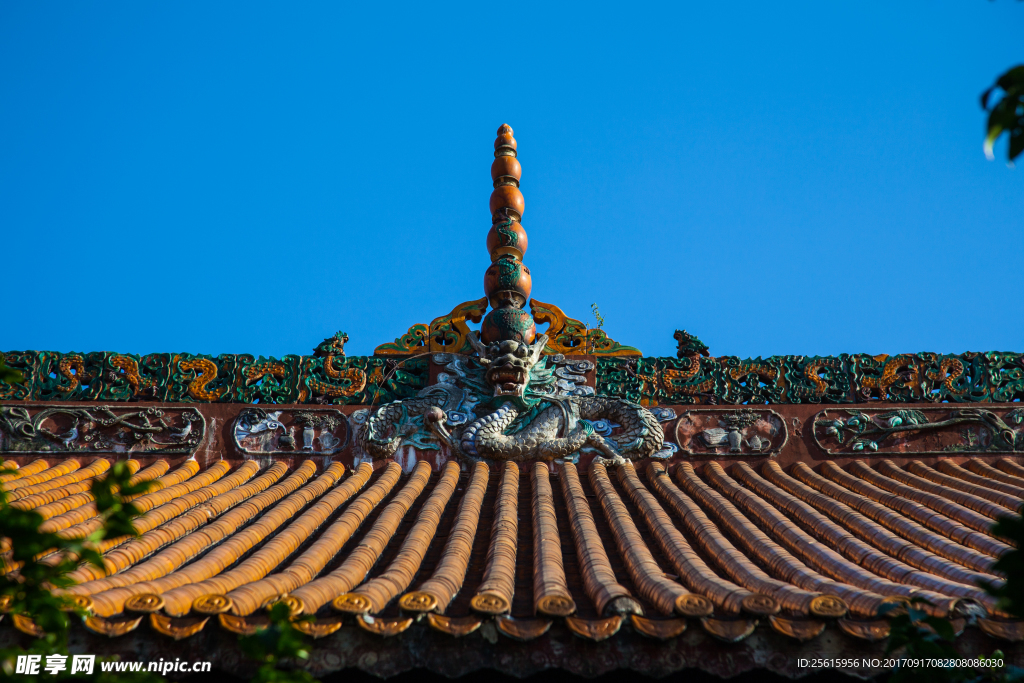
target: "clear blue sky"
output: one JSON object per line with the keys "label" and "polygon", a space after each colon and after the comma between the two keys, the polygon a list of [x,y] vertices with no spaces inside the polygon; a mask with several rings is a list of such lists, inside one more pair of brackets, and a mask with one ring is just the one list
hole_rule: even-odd
{"label": "clear blue sky", "polygon": [[1024,61],[1024,3],[1007,1],[909,2],[510,4],[241,3],[7,2],[0,5],[0,212],[6,312],[0,326],[0,350],[302,354],[340,328],[350,333],[349,354],[362,354],[482,293],[493,137],[501,122],[513,126],[519,145],[535,296],[585,320],[598,302],[610,337],[654,355],[674,354],[673,330],[686,327],[721,355],[1024,351],[1024,168],[1007,168],[1003,140],[992,163],[982,155],[984,116],[977,97],[1006,68]]}

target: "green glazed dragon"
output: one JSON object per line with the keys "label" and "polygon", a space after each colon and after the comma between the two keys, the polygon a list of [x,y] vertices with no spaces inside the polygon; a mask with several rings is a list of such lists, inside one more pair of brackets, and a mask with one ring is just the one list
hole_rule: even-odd
{"label": "green glazed dragon", "polygon": [[360,432],[360,441],[366,453],[374,459],[392,457],[402,443],[409,442],[420,428],[427,430],[453,453],[467,459],[493,461],[537,461],[576,460],[580,451],[591,450],[608,459],[615,460],[670,456],[659,420],[666,409],[654,409],[659,415],[640,405],[623,399],[599,396],[584,384],[584,373],[594,368],[589,361],[568,361],[562,355],[542,356],[548,336],[542,334],[531,344],[514,341],[500,341],[485,346],[473,332],[470,339],[477,355],[435,354],[434,360],[451,372],[438,374],[438,383],[420,392],[417,397],[387,404],[369,413]]}

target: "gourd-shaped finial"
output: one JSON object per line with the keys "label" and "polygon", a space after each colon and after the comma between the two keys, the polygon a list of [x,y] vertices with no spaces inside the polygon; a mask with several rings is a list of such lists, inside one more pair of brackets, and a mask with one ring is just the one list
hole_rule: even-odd
{"label": "gourd-shaped finial", "polygon": [[494,145],[494,161],[491,167],[493,189],[489,203],[492,225],[487,237],[487,247],[492,263],[485,273],[484,290],[493,309],[484,319],[481,331],[482,340],[487,343],[503,340],[513,340],[532,343],[536,330],[532,315],[524,310],[532,288],[530,270],[521,262],[527,249],[527,235],[521,224],[525,201],[520,190],[521,166],[517,158],[517,145],[511,126],[504,124],[499,127]]}

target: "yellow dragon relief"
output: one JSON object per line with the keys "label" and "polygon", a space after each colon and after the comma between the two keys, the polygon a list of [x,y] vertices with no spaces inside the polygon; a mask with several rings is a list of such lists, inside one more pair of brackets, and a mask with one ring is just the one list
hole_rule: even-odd
{"label": "yellow dragon relief", "polygon": [[188,384],[187,394],[192,398],[201,401],[217,401],[227,390],[223,387],[212,390],[206,388],[208,384],[216,379],[218,372],[218,367],[212,360],[201,358],[185,360],[180,360],[181,356],[174,356],[180,370],[187,371],[197,371],[196,377]]}
{"label": "yellow dragon relief", "polygon": [[[129,384],[133,395],[138,394],[141,389],[147,389],[156,385],[155,379],[142,377],[137,361],[129,356],[117,353],[109,358],[110,366],[120,371]],[[56,386],[58,390],[65,393],[71,393],[81,386],[81,382],[92,378],[85,370],[84,359],[78,355],[69,355],[62,358],[58,365],[60,374],[70,382],[67,386],[61,385]]]}
{"label": "yellow dragon relief", "polygon": [[[685,395],[692,395],[710,392],[714,386],[714,377],[709,377],[702,381],[692,384],[688,383],[701,374],[703,363],[699,355],[686,356],[689,360],[689,366],[686,370],[681,369],[665,368],[661,373],[662,386],[667,393],[681,393]],[[709,360],[708,363],[714,363],[714,360]]]}
{"label": "yellow dragon relief", "polygon": [[[901,379],[898,375],[900,368],[909,367],[913,369],[912,375],[917,375],[918,373],[913,357],[905,356],[897,356],[886,362],[880,377],[864,377],[861,381],[862,390],[878,389],[880,399],[884,401],[890,387]],[[884,355],[876,358],[876,360],[884,360],[889,357]]]}
{"label": "yellow dragon relief", "polygon": [[778,379],[780,374],[777,369],[767,364],[751,362],[747,362],[729,370],[728,374],[734,381],[738,381],[752,374],[756,375],[767,382],[778,384]]}
{"label": "yellow dragon relief", "polygon": [[349,340],[348,335],[343,332],[338,332],[332,337],[326,339],[314,349],[314,356],[324,358],[323,367],[325,373],[330,379],[339,381],[344,383],[325,382],[318,379],[311,374],[305,378],[305,387],[301,390],[298,401],[303,403],[308,397],[310,392],[316,395],[335,397],[343,396],[350,397],[360,392],[365,388],[367,381],[366,373],[361,368],[348,368],[340,369],[335,366],[335,359],[340,356],[344,360],[344,344]]}
{"label": "yellow dragon relief", "polygon": [[[950,394],[962,394],[963,392],[956,389],[955,383],[965,373],[965,367],[962,361],[956,358],[944,358],[940,363],[939,371],[925,370],[917,364],[917,360],[912,356],[896,356],[885,362],[881,376],[876,378],[872,377],[864,377],[861,381],[861,388],[866,389],[879,389],[879,398],[883,400],[887,397],[890,387],[902,379],[898,374],[899,370],[903,368],[910,368],[911,376],[908,381],[913,391],[917,393],[922,382],[923,376],[944,386]],[[890,357],[884,354],[873,358],[877,361],[885,361]]]}
{"label": "yellow dragon relief", "polygon": [[803,368],[802,373],[811,386],[806,387],[790,385],[788,392],[795,397],[808,396],[824,396],[829,388],[829,383],[818,374],[820,369],[827,368],[837,371],[842,370],[842,364],[840,360],[835,358],[820,358],[809,363]]}
{"label": "yellow dragon relief", "polygon": [[942,383],[950,394],[960,394],[964,393],[955,388],[955,382],[964,375],[965,369],[963,362],[956,358],[944,358],[940,364],[940,368],[938,372],[930,371],[926,373],[929,379]]}
{"label": "yellow dragon relief", "polygon": [[[699,358],[691,357],[689,366],[685,369],[666,368],[662,369],[655,367],[652,374],[646,374],[637,370],[636,377],[641,381],[640,394],[654,397],[661,391],[670,395],[674,394],[693,395],[710,392],[714,387],[714,378],[710,377],[702,381],[692,384],[686,383],[701,374],[702,364]],[[644,397],[641,401],[641,405],[657,405],[657,400]]]}
{"label": "yellow dragon relief", "polygon": [[702,381],[695,383],[689,383],[695,378],[699,377],[704,369],[701,357],[709,358],[708,363],[717,364],[716,360],[710,358],[709,348],[700,339],[684,330],[676,330],[673,337],[678,341],[677,358],[688,360],[688,366],[684,369],[666,368],[661,371],[660,378],[656,375],[652,378],[643,377],[656,387],[660,386],[664,391],[670,394],[675,393],[689,396],[704,393],[708,393],[713,390],[715,383],[713,376],[708,377]]}
{"label": "yellow dragon relief", "polygon": [[279,380],[284,379],[287,375],[287,368],[285,364],[279,361],[268,361],[261,363],[257,363],[246,368],[244,372],[246,379],[246,386],[251,385],[269,374]]}
{"label": "yellow dragon relief", "polygon": [[155,381],[149,378],[143,378],[140,374],[137,362],[132,358],[128,356],[119,354],[111,357],[109,361],[111,366],[116,368],[122,371],[130,386],[133,394],[137,394],[141,389],[146,389],[155,385]]}
{"label": "yellow dragon relief", "polygon": [[[71,382],[68,386],[58,385],[57,389],[62,392],[66,393],[70,393],[76,390],[80,385],[82,379],[88,379],[90,376],[86,374],[84,360],[81,356],[75,355],[63,356],[59,362],[58,368],[61,375]],[[74,369],[75,373],[70,372]]]}

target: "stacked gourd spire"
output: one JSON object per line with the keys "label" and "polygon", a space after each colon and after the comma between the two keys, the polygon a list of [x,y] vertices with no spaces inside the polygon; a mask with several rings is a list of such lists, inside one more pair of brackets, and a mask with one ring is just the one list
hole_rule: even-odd
{"label": "stacked gourd spire", "polygon": [[522,262],[528,244],[526,232],[520,222],[524,208],[524,199],[520,190],[521,166],[517,158],[517,144],[510,126],[504,124],[498,129],[494,147],[494,161],[490,169],[494,188],[490,197],[491,227],[487,237],[487,246],[492,262],[484,277],[484,289],[492,309],[483,320],[481,331],[482,340],[486,343],[508,340],[532,343],[536,334],[536,327],[532,316],[526,309],[532,286],[530,271]]}

